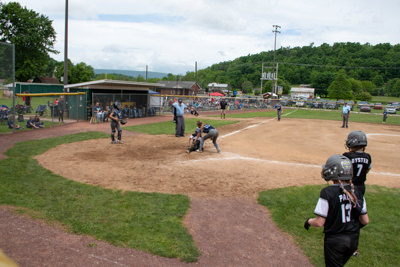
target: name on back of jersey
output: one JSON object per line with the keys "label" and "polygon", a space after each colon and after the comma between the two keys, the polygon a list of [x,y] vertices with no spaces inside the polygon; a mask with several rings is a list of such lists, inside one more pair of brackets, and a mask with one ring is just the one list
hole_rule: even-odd
{"label": "name on back of jersey", "polygon": [[350,201],[351,203],[351,198],[346,194],[344,193],[340,195],[339,196],[340,203],[344,202],[345,201]]}
{"label": "name on back of jersey", "polygon": [[369,164],[369,162],[368,158],[353,158],[351,159],[352,163],[362,163]]}

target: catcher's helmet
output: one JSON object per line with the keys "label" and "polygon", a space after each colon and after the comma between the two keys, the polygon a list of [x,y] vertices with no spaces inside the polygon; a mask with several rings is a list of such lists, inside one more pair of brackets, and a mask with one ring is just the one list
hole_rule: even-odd
{"label": "catcher's helmet", "polygon": [[122,119],[120,123],[123,125],[127,123],[127,119]]}
{"label": "catcher's helmet", "polygon": [[350,132],[346,141],[346,145],[348,148],[352,148],[360,146],[367,146],[367,137],[365,133],[361,131],[353,131],[351,132]]}
{"label": "catcher's helmet", "polygon": [[322,170],[321,174],[322,178],[326,180],[326,181],[335,180],[351,180],[352,178],[353,173],[352,164],[350,160],[346,157],[342,155],[334,155],[330,157],[327,159],[326,164],[322,165]]}
{"label": "catcher's helmet", "polygon": [[113,105],[114,108],[120,109],[121,105],[120,102],[115,102]]}

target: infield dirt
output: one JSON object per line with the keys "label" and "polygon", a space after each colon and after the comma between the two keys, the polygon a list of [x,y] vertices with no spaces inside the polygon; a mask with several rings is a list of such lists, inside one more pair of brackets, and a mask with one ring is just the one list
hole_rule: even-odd
{"label": "infield dirt", "polygon": [[155,136],[140,134],[124,137],[124,145],[111,145],[109,139],[92,140],[58,146],[41,155],[36,157],[44,167],[66,178],[103,187],[134,191],[172,193],[184,194],[195,197],[238,196],[256,198],[260,191],[274,188],[308,184],[319,184],[323,182],[320,175],[321,166],[330,155],[345,153],[344,143],[349,131],[360,130],[368,134],[369,143],[366,151],[372,155],[372,170],[368,177],[367,184],[386,185],[392,187],[399,187],[400,171],[400,155],[395,148],[400,146],[399,127],[368,124],[351,123],[350,128],[340,128],[339,122],[315,120],[284,119],[280,122],[270,118],[242,119],[239,123],[224,126],[218,129],[220,134],[218,140],[222,153],[218,154],[210,141],[206,141],[204,153],[193,152],[189,154],[184,153],[188,143],[188,138],[180,138],[164,135]]}

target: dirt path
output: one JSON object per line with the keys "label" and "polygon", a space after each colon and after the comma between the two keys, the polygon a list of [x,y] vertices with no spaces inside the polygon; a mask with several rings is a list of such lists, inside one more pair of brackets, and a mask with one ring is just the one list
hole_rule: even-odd
{"label": "dirt path", "polygon": [[[116,180],[109,174],[109,168],[101,168],[102,155],[110,152],[108,139],[90,140],[56,147],[36,158],[46,168],[69,179],[110,188],[136,191],[187,194],[191,200],[191,208],[184,221],[201,253],[198,262],[188,265],[207,266],[310,266],[310,262],[293,243],[291,237],[280,232],[272,222],[267,210],[256,203],[257,193],[266,189],[303,184],[321,184],[320,166],[332,153],[342,153],[344,140],[350,130],[362,130],[368,133],[376,133],[369,144],[369,150],[373,155],[373,173],[369,175],[368,183],[398,186],[400,167],[396,164],[400,159],[392,147],[400,147],[400,141],[398,137],[399,127],[362,124],[352,124],[345,130],[338,127],[338,122],[290,120],[277,121],[271,118],[242,120],[238,124],[221,127],[219,142],[222,153],[218,155],[212,145],[207,144],[204,153],[184,154],[188,138],[176,138],[172,136],[151,136],[124,132],[125,144],[111,157],[120,160],[123,155],[128,167]],[[117,248],[85,236],[73,235],[35,220],[14,214],[6,207],[0,207],[0,247],[11,257],[23,266],[180,266],[187,265],[176,259],[168,259],[133,250]],[[56,128],[25,132],[0,137],[0,152],[4,153],[14,142],[32,139],[37,139],[91,130],[109,132],[109,124],[90,125],[87,121]],[[159,120],[171,120],[169,116],[129,121],[129,125],[155,122]],[[81,168],[72,170],[69,166],[78,162]],[[97,246],[87,246],[96,242]],[[60,154],[63,160],[60,165]],[[382,175],[383,171],[390,175]]]}

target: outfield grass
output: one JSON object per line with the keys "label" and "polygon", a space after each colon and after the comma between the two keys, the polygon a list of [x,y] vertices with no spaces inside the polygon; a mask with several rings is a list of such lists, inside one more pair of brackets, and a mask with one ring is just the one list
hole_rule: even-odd
{"label": "outfield grass", "polygon": [[381,103],[385,105],[390,102],[391,103],[396,102],[400,102],[400,97],[396,97],[382,96],[373,96],[371,100],[371,102],[377,103]]}
{"label": "outfield grass", "polygon": [[[284,109],[284,113],[282,115],[282,119],[287,118],[310,119],[333,120],[338,121],[342,121],[341,112],[340,110],[319,110],[297,109]],[[372,123],[382,124],[382,114],[366,113],[359,113],[351,112],[349,120],[349,125],[351,122]],[[229,114],[229,118],[242,118],[265,117],[276,117],[276,111],[269,111],[267,112],[252,112],[236,114]],[[387,119],[386,124],[391,125],[400,125],[400,116],[389,115]]]}
{"label": "outfield grass", "polygon": [[[366,193],[366,198],[370,224],[365,227],[361,230],[360,241],[359,246],[360,256],[357,258],[352,257],[346,266],[397,266],[400,262],[400,243],[399,239],[400,233],[400,211],[398,207],[400,204],[400,189],[396,189],[377,186],[367,186]],[[291,187],[261,192],[258,199],[259,203],[267,207],[271,213],[272,218],[280,229],[294,237],[295,241],[310,259],[315,266],[324,266],[323,243],[323,237],[322,228],[316,228],[312,227],[307,232],[303,227],[304,221],[310,217],[316,217],[313,213],[314,209],[319,197],[319,191],[327,185],[318,185],[316,186]]]}
{"label": "outfield grass", "polygon": [[48,170],[41,167],[33,157],[61,144],[96,138],[108,138],[108,134],[91,132],[46,139],[22,142],[16,144],[6,152],[8,158],[0,161],[0,204],[18,206],[20,212],[26,212],[32,216],[38,217],[47,221],[60,223],[73,233],[89,235],[117,246],[139,249],[153,254],[180,259],[187,262],[193,262],[197,261],[199,253],[186,229],[182,224],[182,220],[189,208],[189,200],[188,196],[154,193],[122,192],[84,184],[69,180],[54,174]]}
{"label": "outfield grass", "polygon": [[[171,135],[175,135],[175,124],[171,120],[166,122],[160,122],[152,124],[141,125],[133,126],[128,126],[122,129],[135,132],[138,132],[155,135],[164,134]],[[196,123],[200,118],[192,118],[190,119],[185,119],[185,134],[190,134],[194,132],[196,128]],[[201,121],[204,123],[208,123],[217,128],[221,126],[236,123],[239,121],[221,120],[217,120],[205,119]]]}

